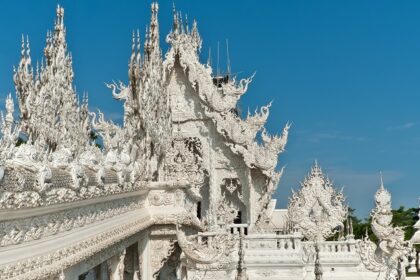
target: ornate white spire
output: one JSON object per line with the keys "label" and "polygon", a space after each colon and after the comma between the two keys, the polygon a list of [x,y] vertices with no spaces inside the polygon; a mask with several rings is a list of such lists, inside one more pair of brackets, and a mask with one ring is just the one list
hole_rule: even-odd
{"label": "ornate white spire", "polygon": [[[113,98],[124,100],[124,132],[132,138],[140,140],[132,145],[141,146],[136,148],[139,152],[135,157],[140,156],[140,153],[147,154],[152,154],[157,157],[156,161],[160,161],[162,156],[169,145],[172,127],[171,112],[167,90],[163,85],[163,63],[159,40],[158,3],[151,3],[151,13],[150,28],[146,28],[146,36],[144,46],[143,62],[140,47],[140,36],[138,30],[136,35],[133,31],[132,46],[132,53],[130,59],[128,72],[129,78],[129,85],[127,86],[121,83],[108,85],[113,91]],[[150,176],[155,171],[149,171]],[[99,130],[99,133],[106,133]]]}
{"label": "ornate white spire", "polygon": [[84,120],[87,116],[87,104],[83,104],[84,110],[78,107],[76,94],[73,85],[72,57],[67,51],[64,22],[64,9],[58,5],[54,29],[54,33],[47,32],[46,46],[44,50],[46,65],[41,64],[41,70],[33,78],[30,54],[29,39],[25,42],[22,37],[22,57],[14,76],[15,86],[19,102],[22,122],[22,129],[28,136],[32,143],[50,151],[55,151],[58,147],[70,149],[74,155],[89,142],[88,129]]}
{"label": "ornate white spire", "polygon": [[405,268],[408,264],[407,258],[411,250],[411,245],[409,241],[404,241],[404,230],[399,227],[394,227],[392,224],[392,219],[393,217],[391,203],[391,194],[384,186],[381,173],[381,184],[375,195],[375,208],[372,210],[371,215],[372,219],[371,226],[373,232],[379,240],[378,246],[368,239],[368,237],[360,243],[360,253],[362,261],[368,270],[379,272],[380,271],[386,271],[385,279],[387,280],[396,279],[400,274],[401,279],[405,279]]}
{"label": "ornate white spire", "polygon": [[173,3],[173,23],[172,32],[174,33],[178,33],[179,31],[179,21],[178,14],[176,10],[175,3]]}
{"label": "ornate white spire", "polygon": [[24,34],[22,36],[21,51],[21,58],[17,69],[14,69],[14,73],[13,77],[18,98],[20,111],[20,115],[22,119],[28,118],[30,113],[28,109],[25,104],[30,94],[33,90],[33,85],[32,68],[30,55],[30,51],[28,50],[29,44],[25,44]]}
{"label": "ornate white spire", "polygon": [[151,13],[150,32],[150,43],[151,51],[160,50],[159,36],[159,32],[158,13],[159,7],[157,2],[153,2],[151,5]]}

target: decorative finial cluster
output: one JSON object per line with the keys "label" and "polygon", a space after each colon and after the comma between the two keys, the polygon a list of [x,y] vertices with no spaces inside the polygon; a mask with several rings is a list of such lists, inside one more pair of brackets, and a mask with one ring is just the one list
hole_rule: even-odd
{"label": "decorative finial cluster", "polygon": [[[173,29],[166,38],[171,45],[163,60],[159,39],[158,4],[151,4],[151,17],[142,48],[139,31],[133,32],[132,51],[128,65],[128,84],[118,83],[110,84],[114,99],[124,100],[124,125],[120,126],[106,120],[104,114],[89,112],[87,94],[82,97],[80,102],[73,84],[72,58],[67,49],[64,9],[58,6],[54,30],[48,32],[44,52],[44,58],[34,71],[32,66],[28,39],[22,39],[22,57],[14,75],[20,118],[17,130],[27,143],[7,150],[11,153],[3,158],[12,169],[17,166],[29,171],[30,181],[9,179],[10,171],[1,184],[7,192],[0,193],[0,207],[31,207],[104,195],[139,187],[138,181],[162,180],[189,181],[195,195],[199,195],[200,187],[209,185],[208,178],[210,166],[209,153],[204,149],[214,149],[211,153],[216,154],[215,164],[219,164],[226,155],[231,160],[242,160],[242,165],[250,177],[248,187],[256,189],[252,207],[256,209],[247,219],[255,224],[261,218],[281,177],[283,169],[277,170],[278,155],[285,150],[290,124],[286,124],[281,135],[272,136],[267,133],[264,126],[269,114],[271,103],[242,118],[238,112],[238,100],[246,92],[253,77],[236,81],[235,77],[219,80],[212,76],[212,66],[200,63],[199,54],[202,43],[195,20],[189,27],[187,18],[174,10]],[[201,129],[196,135],[186,135],[186,130],[192,134],[198,123],[217,139],[218,145],[206,145]],[[91,132],[98,133],[102,138],[103,146],[101,150],[90,141]],[[174,136],[172,130],[173,123],[181,123],[180,137]],[[5,128],[10,122],[9,112],[3,122]],[[25,189],[24,194],[17,190]],[[57,177],[66,179],[52,180]],[[216,210],[212,216],[217,217]],[[261,136],[262,142],[256,139]]]}
{"label": "decorative finial cluster", "polygon": [[[126,148],[129,151],[136,151],[131,153],[131,161],[136,161],[142,157],[151,157],[153,155],[152,163],[147,166],[138,167],[140,174],[146,172],[145,176],[150,179],[156,179],[156,166],[161,164],[163,156],[169,145],[172,131],[171,110],[167,90],[163,85],[163,66],[162,55],[159,42],[158,4],[154,2],[151,6],[151,14],[150,27],[146,31],[143,56],[141,51],[140,36],[139,31],[133,32],[132,43],[132,53],[130,58],[128,71],[129,77],[129,85],[127,86],[120,82],[106,85],[113,90],[113,98],[124,101],[124,127],[121,133],[126,137],[132,139],[130,146]],[[112,124],[106,124],[95,124],[94,126],[104,139],[108,139],[113,130],[118,130],[118,128],[108,129]]]}
{"label": "decorative finial cluster", "polygon": [[182,47],[186,47],[188,46],[193,48],[189,51],[197,52],[201,51],[202,41],[198,31],[197,21],[193,20],[191,29],[188,24],[188,18],[189,17],[185,16],[185,24],[183,20],[183,16],[180,12],[176,11],[175,5],[173,5],[173,26],[171,31],[166,38],[166,41],[174,47]]}

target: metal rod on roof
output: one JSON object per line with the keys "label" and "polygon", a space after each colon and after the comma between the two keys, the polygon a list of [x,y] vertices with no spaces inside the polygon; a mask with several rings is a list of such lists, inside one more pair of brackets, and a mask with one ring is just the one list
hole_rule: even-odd
{"label": "metal rod on roof", "polygon": [[209,47],[209,52],[207,64],[208,64],[210,67],[212,62],[211,59],[211,47]]}
{"label": "metal rod on roof", "polygon": [[227,73],[229,76],[231,71],[230,67],[230,63],[229,50],[229,46],[228,39],[226,39],[226,43],[227,59]]}
{"label": "metal rod on roof", "polygon": [[217,76],[219,76],[219,47],[220,43],[218,40],[217,45]]}

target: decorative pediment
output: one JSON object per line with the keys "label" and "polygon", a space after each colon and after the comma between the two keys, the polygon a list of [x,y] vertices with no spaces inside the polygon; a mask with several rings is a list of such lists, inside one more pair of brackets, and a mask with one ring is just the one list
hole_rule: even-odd
{"label": "decorative pediment", "polygon": [[343,192],[335,190],[330,180],[324,176],[320,167],[316,162],[302,184],[301,188],[297,193],[293,192],[292,196],[289,201],[288,210],[288,216],[290,221],[294,226],[298,230],[303,234],[305,238],[311,241],[322,241],[339,231],[343,230],[344,226],[343,222],[347,215],[347,208],[344,197]]}

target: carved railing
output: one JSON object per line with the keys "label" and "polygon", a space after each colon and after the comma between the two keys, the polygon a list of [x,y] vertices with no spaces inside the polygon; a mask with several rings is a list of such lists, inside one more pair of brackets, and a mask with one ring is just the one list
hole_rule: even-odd
{"label": "carved railing", "polygon": [[233,234],[239,234],[240,236],[247,235],[248,233],[248,229],[249,225],[247,224],[231,224],[230,226],[229,224],[230,232]]}
{"label": "carved railing", "polygon": [[245,249],[272,250],[279,250],[296,251],[296,252],[301,250],[301,235],[287,235],[265,234],[253,234],[246,237],[244,241],[245,241]]}
{"label": "carved railing", "polygon": [[308,241],[302,242],[302,246],[303,252],[302,251],[303,260],[307,263],[314,263],[316,254],[316,246],[319,250],[319,254],[321,265],[333,267],[343,264],[347,266],[351,266],[355,267],[360,265],[361,261],[358,250],[358,246],[357,242],[353,238],[348,240],[336,241],[330,241],[316,242]]}
{"label": "carved railing", "polygon": [[304,248],[308,250],[309,250],[316,247],[314,246],[317,245],[321,254],[325,253],[326,254],[341,254],[346,253],[344,254],[352,253],[356,254],[358,253],[357,248],[357,244],[354,240],[352,241],[329,241],[314,243],[316,242],[311,242],[307,241],[302,243]]}

